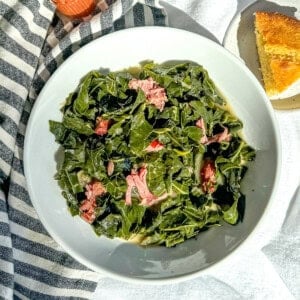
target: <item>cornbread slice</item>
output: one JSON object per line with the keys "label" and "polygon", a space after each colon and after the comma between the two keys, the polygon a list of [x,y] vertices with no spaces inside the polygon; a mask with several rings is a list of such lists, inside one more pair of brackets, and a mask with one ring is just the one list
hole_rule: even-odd
{"label": "cornbread slice", "polygon": [[255,27],[256,41],[263,79],[266,92],[271,99],[283,98],[290,97],[299,93],[300,93],[300,21],[295,19],[278,13],[262,12],[255,12]]}

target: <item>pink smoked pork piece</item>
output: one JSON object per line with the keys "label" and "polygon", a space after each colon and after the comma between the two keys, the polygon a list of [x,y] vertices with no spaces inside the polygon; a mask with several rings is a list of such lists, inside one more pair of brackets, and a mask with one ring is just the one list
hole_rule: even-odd
{"label": "pink smoked pork piece", "polygon": [[131,205],[132,203],[131,195],[133,187],[134,188],[136,188],[139,195],[141,199],[141,205],[147,206],[151,206],[167,198],[169,194],[165,193],[158,197],[151,193],[147,185],[146,178],[147,173],[147,169],[146,167],[142,167],[138,171],[132,170],[131,174],[126,177],[127,187],[127,189],[125,197],[125,204],[127,205]]}
{"label": "pink smoked pork piece", "polygon": [[216,179],[216,169],[213,161],[211,160],[206,160],[203,165],[201,169],[200,173],[202,184],[202,188],[205,193],[212,193],[215,191]]}
{"label": "pink smoked pork piece", "polygon": [[161,143],[156,139],[152,141],[145,149],[146,152],[157,152],[163,149],[164,147],[165,146]]}
{"label": "pink smoked pork piece", "polygon": [[111,122],[110,120],[106,120],[104,119],[100,116],[99,115],[96,119],[96,126],[94,130],[97,135],[103,136],[107,134],[108,130],[109,127]]}
{"label": "pink smoked pork piece", "polygon": [[229,132],[227,127],[224,127],[224,131],[220,133],[216,134],[211,137],[208,137],[206,134],[206,129],[203,118],[200,119],[196,121],[196,125],[197,127],[202,129],[203,135],[201,138],[200,142],[205,145],[209,145],[209,144],[217,142],[220,143],[224,141],[229,141],[231,140],[231,136]]}
{"label": "pink smoked pork piece", "polygon": [[114,163],[111,159],[110,161],[109,159],[107,167],[107,172],[108,176],[111,176],[113,174],[114,170]]}
{"label": "pink smoked pork piece", "polygon": [[161,111],[163,111],[167,97],[165,89],[163,87],[159,86],[159,84],[150,77],[149,78],[144,80],[134,79],[130,80],[129,84],[128,84],[130,89],[132,89],[136,90],[141,89],[145,94],[147,101],[151,104],[152,104]]}
{"label": "pink smoked pork piece", "polygon": [[87,222],[91,224],[95,219],[96,217],[95,212],[95,208],[97,207],[96,200],[96,196],[100,196],[106,192],[106,190],[100,181],[93,181],[85,186],[86,191],[85,194],[86,198],[82,203],[79,209],[81,218],[85,220]]}

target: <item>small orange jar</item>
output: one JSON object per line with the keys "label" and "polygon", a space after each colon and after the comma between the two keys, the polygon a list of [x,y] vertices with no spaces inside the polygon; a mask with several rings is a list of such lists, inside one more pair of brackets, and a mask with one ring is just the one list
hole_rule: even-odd
{"label": "small orange jar", "polygon": [[77,19],[78,18],[82,18],[87,16],[91,14],[95,8],[96,6],[96,1],[94,0],[53,0],[53,1],[56,5],[58,11],[62,14],[68,17]]}

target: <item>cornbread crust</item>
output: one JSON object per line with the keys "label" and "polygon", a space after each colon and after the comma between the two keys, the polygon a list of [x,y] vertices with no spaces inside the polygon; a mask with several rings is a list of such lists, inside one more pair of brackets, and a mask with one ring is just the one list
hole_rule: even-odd
{"label": "cornbread crust", "polygon": [[255,17],[255,26],[256,42],[263,79],[266,92],[270,98],[280,98],[280,93],[288,90],[291,85],[300,80],[300,21],[278,13],[260,12],[256,12]]}
{"label": "cornbread crust", "polygon": [[283,15],[278,13],[260,12],[256,12],[256,28],[260,33],[263,37],[264,43],[264,47],[265,51],[269,54],[281,56],[287,56],[286,59],[300,62],[300,21],[294,18]]}

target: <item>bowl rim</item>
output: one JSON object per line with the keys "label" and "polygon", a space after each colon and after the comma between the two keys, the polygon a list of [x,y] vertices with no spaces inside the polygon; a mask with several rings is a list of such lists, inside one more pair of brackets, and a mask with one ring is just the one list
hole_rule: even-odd
{"label": "bowl rim", "polygon": [[[276,157],[277,162],[272,191],[265,208],[261,215],[260,219],[243,241],[226,255],[218,261],[212,263],[203,269],[182,275],[176,275],[171,277],[159,278],[152,278],[130,277],[125,275],[121,275],[115,272],[100,267],[88,261],[85,257],[68,246],[61,237],[54,232],[48,222],[37,208],[34,197],[30,197],[31,201],[38,216],[43,225],[52,238],[71,256],[79,262],[94,271],[114,279],[129,283],[156,285],[173,284],[197,278],[202,275],[209,274],[215,267],[224,265],[228,260],[233,259],[237,252],[240,252],[247,247],[254,238],[256,234],[263,225],[266,216],[270,210],[279,186],[282,161],[282,150],[278,124],[271,104],[266,95],[264,90],[254,75],[241,60],[221,45],[201,35],[181,29],[158,26],[141,26],[116,31],[101,37],[101,40],[108,39],[124,34],[125,31],[128,32],[151,31],[177,31],[203,40],[207,43],[219,48],[229,58],[239,65],[254,84],[259,91],[264,101],[271,120],[274,130]],[[30,196],[33,194],[32,186],[28,180],[29,176],[29,143],[31,131],[26,129],[32,127],[33,117],[41,100],[45,89],[56,77],[59,69],[63,67],[68,62],[70,58],[75,59],[80,53],[83,48],[92,47],[93,43],[99,39],[99,37],[79,49],[69,57],[57,68],[49,79],[45,84],[42,90],[38,96],[32,108],[26,128],[24,144],[24,172],[27,184],[28,191]]]}

